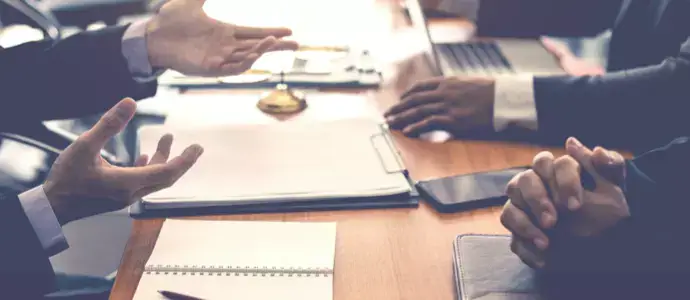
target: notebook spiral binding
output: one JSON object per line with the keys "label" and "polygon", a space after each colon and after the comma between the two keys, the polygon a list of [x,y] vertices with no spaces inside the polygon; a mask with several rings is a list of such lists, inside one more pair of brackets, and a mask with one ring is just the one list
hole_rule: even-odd
{"label": "notebook spiral binding", "polygon": [[144,274],[157,275],[200,276],[229,276],[274,277],[328,277],[333,275],[333,269],[306,268],[298,268],[256,267],[244,266],[246,267],[236,266],[213,266],[181,265],[147,265],[144,270]]}

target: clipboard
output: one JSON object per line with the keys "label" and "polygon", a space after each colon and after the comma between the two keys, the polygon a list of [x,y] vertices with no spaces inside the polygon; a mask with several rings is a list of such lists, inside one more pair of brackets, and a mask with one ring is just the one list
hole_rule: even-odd
{"label": "clipboard", "polygon": [[334,210],[346,210],[418,207],[420,196],[404,165],[399,152],[392,139],[387,125],[379,124],[380,132],[370,136],[369,140],[377,155],[382,168],[389,174],[402,173],[409,185],[410,189],[408,193],[380,196],[350,197],[320,197],[296,199],[294,194],[284,194],[284,198],[272,193],[272,201],[219,202],[214,205],[199,205],[194,207],[156,208],[148,208],[142,200],[138,201],[129,208],[130,216],[136,219],[193,216],[239,214],[274,213]]}

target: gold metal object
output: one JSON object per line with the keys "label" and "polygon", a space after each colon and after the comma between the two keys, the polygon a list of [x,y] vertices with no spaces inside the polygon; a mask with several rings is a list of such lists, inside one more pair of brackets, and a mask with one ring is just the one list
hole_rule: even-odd
{"label": "gold metal object", "polygon": [[302,93],[291,90],[286,83],[279,83],[274,90],[263,95],[257,104],[257,107],[265,113],[274,114],[290,114],[303,111],[307,106],[304,95]]}

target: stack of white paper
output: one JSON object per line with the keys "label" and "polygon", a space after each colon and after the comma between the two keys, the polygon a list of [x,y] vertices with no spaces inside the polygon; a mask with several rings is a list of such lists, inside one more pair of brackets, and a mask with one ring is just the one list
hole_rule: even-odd
{"label": "stack of white paper", "polygon": [[245,125],[225,125],[189,128],[159,126],[145,127],[140,130],[140,148],[142,154],[154,154],[159,137],[169,132],[175,136],[171,155],[179,155],[189,144],[196,143],[204,147],[204,153],[193,167],[172,187],[152,194],[144,198],[145,208],[165,208],[211,206],[227,204],[249,204],[337,198],[386,196],[410,193],[409,182],[402,172],[403,167],[395,149],[377,120],[362,118],[310,123],[304,122]]}

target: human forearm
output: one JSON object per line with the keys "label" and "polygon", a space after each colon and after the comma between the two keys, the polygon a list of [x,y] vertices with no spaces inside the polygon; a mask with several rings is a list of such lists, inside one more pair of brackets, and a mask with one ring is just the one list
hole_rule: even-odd
{"label": "human forearm", "polygon": [[[679,138],[666,146],[652,151],[626,162],[625,180],[622,186],[629,211],[629,215],[601,234],[593,237],[577,237],[562,234],[558,227],[552,233],[553,237],[550,249],[551,259],[551,270],[569,273],[578,272],[601,273],[647,273],[690,272],[690,266],[686,257],[690,247],[684,226],[685,214],[690,208],[690,202],[683,197],[690,190],[687,186],[687,177],[683,176],[690,165],[690,143],[687,138]],[[558,225],[567,226],[567,223]]]}
{"label": "human forearm", "polygon": [[592,36],[608,29],[613,25],[621,4],[621,0],[609,0],[605,1],[589,0],[578,1],[566,0],[557,1],[549,0],[518,0],[514,1],[496,0],[481,0],[477,20],[478,35],[498,37],[502,36],[519,37],[537,37],[542,35],[561,36]]}
{"label": "human forearm", "polygon": [[570,136],[577,136],[586,143],[645,150],[667,142],[675,137],[687,135],[690,124],[687,114],[690,103],[686,98],[690,93],[690,42],[686,42],[679,54],[657,65],[605,74],[600,76],[589,76],[535,77],[534,82],[535,95],[539,124],[539,135],[544,140],[561,141]]}
{"label": "human forearm", "polygon": [[0,236],[5,241],[0,249],[0,294],[13,299],[33,299],[37,298],[53,289],[54,274],[49,259],[49,254],[43,247],[17,196],[9,195],[0,195]]}
{"label": "human forearm", "polygon": [[155,82],[141,83],[134,80],[123,55],[121,44],[123,35],[126,28],[122,27],[82,33],[68,38],[54,45],[48,42],[34,42],[3,50],[0,54],[0,64],[4,67],[0,71],[0,85],[5,96],[3,101],[8,102],[7,108],[0,113],[0,122],[19,123],[30,119],[39,120],[71,118],[104,111],[123,97],[145,98],[154,94],[156,87]]}
{"label": "human forearm", "polygon": [[580,238],[569,236],[550,236],[550,245],[545,269],[539,272],[540,286],[544,288],[544,294],[550,299],[641,299],[639,295],[651,295],[643,298],[673,299],[677,294],[681,285],[680,280],[690,277],[690,265],[686,255],[690,251],[686,231],[683,225],[688,204],[676,194],[663,191],[645,174],[635,167],[635,162],[627,162],[628,169],[626,198],[630,207],[630,217],[621,221],[598,237]]}

